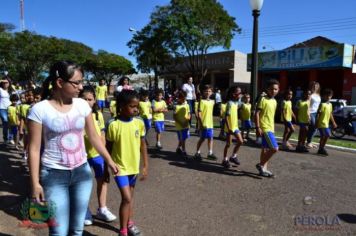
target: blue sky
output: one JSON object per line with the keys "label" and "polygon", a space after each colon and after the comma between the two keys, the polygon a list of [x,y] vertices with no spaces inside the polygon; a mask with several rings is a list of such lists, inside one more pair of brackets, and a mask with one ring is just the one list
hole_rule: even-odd
{"label": "blue sky", "polygon": [[[128,29],[132,27],[138,30],[149,22],[149,17],[155,6],[167,4],[169,0],[62,0],[58,1],[52,0],[25,0],[25,24],[27,29],[45,35],[68,39],[84,43],[95,50],[102,49],[124,56],[135,63],[135,59],[128,56],[129,50],[126,44],[131,38],[132,34]],[[324,36],[339,42],[356,44],[356,0],[344,0],[340,1],[332,0],[265,0],[260,17],[260,34],[259,45],[260,51],[278,49],[282,49],[291,45],[319,35]],[[231,50],[237,50],[247,53],[251,51],[252,38],[251,40],[252,20],[251,9],[248,0],[221,0],[220,2],[231,16],[235,17],[237,24],[247,33],[241,36],[236,36],[232,42]],[[20,21],[19,0],[0,0],[0,21],[14,24],[19,31]],[[218,48],[211,51],[218,51],[222,49]]]}

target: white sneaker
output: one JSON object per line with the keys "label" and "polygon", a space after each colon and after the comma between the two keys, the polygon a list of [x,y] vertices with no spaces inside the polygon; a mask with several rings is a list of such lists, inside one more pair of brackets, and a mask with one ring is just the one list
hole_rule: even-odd
{"label": "white sneaker", "polygon": [[87,209],[86,216],[85,215],[84,225],[87,226],[92,225],[93,223],[92,215],[89,209]]}
{"label": "white sneaker", "polygon": [[117,218],[113,213],[112,214],[108,208],[103,208],[105,209],[98,209],[97,211],[96,218],[97,218],[104,221],[109,222],[116,220]]}

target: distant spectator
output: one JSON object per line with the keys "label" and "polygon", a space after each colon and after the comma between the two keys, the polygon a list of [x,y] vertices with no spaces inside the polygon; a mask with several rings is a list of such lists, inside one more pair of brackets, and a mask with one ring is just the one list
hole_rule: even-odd
{"label": "distant spectator", "polygon": [[[190,112],[191,110],[193,115],[194,111],[194,103],[196,98],[195,87],[193,83],[193,79],[191,76],[187,79],[186,83],[183,84],[182,89],[182,90],[186,92],[187,96],[186,95],[186,100],[189,105],[190,109]],[[191,126],[191,118],[189,122]]]}
{"label": "distant spectator", "polygon": [[116,91],[120,93],[123,90],[133,90],[133,88],[130,84],[130,79],[128,77],[124,76],[125,77],[121,77],[118,83],[118,87],[117,85]]}
{"label": "distant spectator", "polygon": [[312,140],[315,134],[316,128],[316,118],[319,106],[321,102],[320,91],[320,85],[318,82],[312,81],[309,88],[311,90],[312,94],[310,98],[310,105],[309,109],[310,115],[310,122],[307,137],[307,145],[306,143],[307,148],[314,148],[314,145],[312,144]]}

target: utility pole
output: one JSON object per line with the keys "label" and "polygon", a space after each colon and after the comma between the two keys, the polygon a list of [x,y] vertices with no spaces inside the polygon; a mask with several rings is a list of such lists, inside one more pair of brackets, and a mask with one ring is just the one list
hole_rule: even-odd
{"label": "utility pole", "polygon": [[20,0],[20,19],[21,27],[21,31],[24,31],[25,30],[25,26],[24,13],[24,0]]}

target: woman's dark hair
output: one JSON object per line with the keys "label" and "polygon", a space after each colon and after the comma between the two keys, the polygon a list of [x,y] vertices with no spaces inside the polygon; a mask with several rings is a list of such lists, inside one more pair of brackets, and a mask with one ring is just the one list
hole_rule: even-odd
{"label": "woman's dark hair", "polygon": [[50,89],[50,85],[52,85],[52,89],[56,89],[56,81],[59,77],[60,78],[65,81],[67,81],[71,78],[72,78],[76,70],[79,70],[84,76],[84,72],[82,68],[78,65],[73,62],[69,61],[58,61],[50,67],[49,74],[49,75],[43,83],[42,90],[43,91],[42,96],[42,100],[47,99],[50,97],[51,93]]}
{"label": "woman's dark hair", "polygon": [[128,80],[128,84],[130,84],[130,79],[126,76],[122,76],[124,77],[121,77],[118,83],[118,87],[119,86],[121,85],[122,87],[124,80],[128,79],[126,80]]}
{"label": "woman's dark hair", "polygon": [[240,87],[237,86],[234,86],[230,87],[227,93],[226,100],[228,101],[232,100],[233,96],[233,93],[236,92],[234,91]]}
{"label": "woman's dark hair", "polygon": [[[95,100],[96,98],[95,90],[92,86],[88,85],[86,87],[85,85],[81,91],[80,90],[79,97],[83,98],[81,97],[83,97],[85,93],[91,93],[93,96]],[[99,107],[98,107],[97,103],[94,103],[93,108],[92,106],[92,111],[95,115],[95,119],[97,120],[99,119],[98,114]]]}
{"label": "woman's dark hair", "polygon": [[[4,78],[3,76],[3,80],[7,80],[9,84],[8,88],[8,92],[11,94],[13,92],[12,81],[10,77],[9,76],[5,76]],[[4,82],[1,82],[0,85],[1,88],[4,88]]]}
{"label": "woman's dark hair", "polygon": [[134,90],[123,90],[123,91],[119,93],[116,99],[116,105],[117,115],[119,115],[120,110],[122,106],[129,104],[131,100],[135,99],[139,99],[139,94]]}

